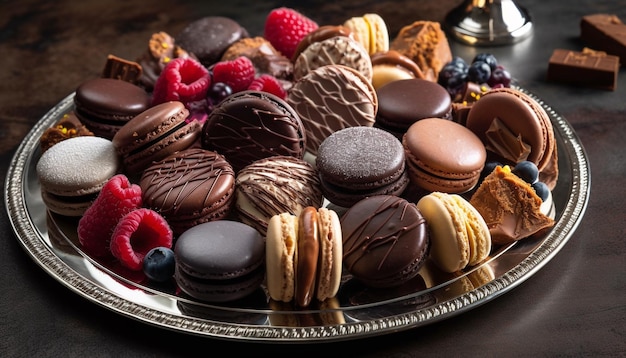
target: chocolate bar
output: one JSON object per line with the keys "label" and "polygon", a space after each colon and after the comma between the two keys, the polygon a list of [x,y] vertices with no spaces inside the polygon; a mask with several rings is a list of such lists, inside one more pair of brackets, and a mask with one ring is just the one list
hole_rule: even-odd
{"label": "chocolate bar", "polygon": [[582,40],[587,46],[596,50],[604,51],[608,54],[618,56],[622,66],[626,66],[626,25],[616,15],[606,14],[595,14],[582,17],[580,25],[581,32],[580,36]]}
{"label": "chocolate bar", "polygon": [[581,52],[574,51],[563,49],[555,49],[549,61],[547,77],[548,81],[582,85],[610,90],[615,90],[617,86],[617,76],[619,68],[619,58],[616,56],[609,55],[602,51],[596,51],[586,48]]}

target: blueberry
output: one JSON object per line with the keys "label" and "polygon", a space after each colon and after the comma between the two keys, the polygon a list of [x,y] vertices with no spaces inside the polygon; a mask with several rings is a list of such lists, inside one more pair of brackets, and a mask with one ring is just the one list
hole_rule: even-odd
{"label": "blueberry", "polygon": [[216,104],[220,102],[225,98],[232,94],[232,88],[228,84],[221,82],[215,82],[210,88],[207,95],[213,104]]}
{"label": "blueberry", "polygon": [[448,64],[442,68],[439,74],[437,83],[449,90],[454,90],[462,86],[466,81],[466,72],[462,70],[458,67],[454,65]]}
{"label": "blueberry", "polygon": [[528,183],[532,184],[538,181],[538,177],[539,173],[537,166],[533,162],[529,161],[521,161],[515,165],[515,166],[512,170],[513,173]]}
{"label": "blueberry", "polygon": [[143,270],[147,277],[152,280],[158,282],[163,282],[169,280],[174,275],[175,265],[175,257],[174,253],[171,249],[164,247],[156,247],[149,251],[144,258],[143,265]]}
{"label": "blueberry", "polygon": [[484,62],[488,64],[491,70],[495,70],[498,65],[497,59],[496,58],[493,54],[487,53],[480,53],[476,55],[472,61],[472,63],[477,62]]}
{"label": "blueberry", "polygon": [[495,161],[488,161],[490,162],[486,162],[482,171],[482,176],[486,176],[493,172],[497,166],[501,166],[503,165],[499,162]]}
{"label": "blueberry", "polygon": [[498,85],[502,85],[502,87],[510,87],[511,80],[511,76],[509,72],[502,66],[497,66],[495,70],[492,71],[491,76],[487,82],[490,87],[495,87]]}
{"label": "blueberry", "polygon": [[467,70],[469,66],[466,61],[462,58],[458,56],[455,56],[451,61],[446,64],[447,65],[451,65],[456,67],[462,71],[464,72],[467,71]]}
{"label": "blueberry", "polygon": [[534,183],[533,182],[532,187],[536,193],[542,200],[544,202],[549,198],[550,192],[550,191],[548,187],[544,182],[538,181]]}
{"label": "blueberry", "polygon": [[481,84],[487,82],[491,76],[491,69],[489,65],[485,62],[481,61],[477,61],[472,63],[469,67],[467,72],[467,76],[469,81]]}

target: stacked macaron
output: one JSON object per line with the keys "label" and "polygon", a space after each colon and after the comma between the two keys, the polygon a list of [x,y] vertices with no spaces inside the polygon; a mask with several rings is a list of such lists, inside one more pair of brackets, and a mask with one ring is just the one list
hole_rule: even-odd
{"label": "stacked macaron", "polygon": [[288,213],[284,213],[273,216],[268,223],[266,242],[266,250],[267,288],[270,296],[274,301],[290,302],[294,301],[298,307],[307,307],[314,300],[322,301],[335,296],[339,288],[342,272],[342,231],[338,216],[332,209],[307,207],[297,216]]}

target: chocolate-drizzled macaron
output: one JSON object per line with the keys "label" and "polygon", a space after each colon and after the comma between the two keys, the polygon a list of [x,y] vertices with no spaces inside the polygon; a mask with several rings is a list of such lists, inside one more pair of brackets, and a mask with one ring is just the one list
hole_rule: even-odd
{"label": "chocolate-drizzled macaron", "polygon": [[306,134],[303,124],[295,110],[287,103],[278,97],[266,92],[249,90],[235,93],[225,99],[211,112],[202,129],[201,142],[203,148],[216,151],[225,156],[236,172],[257,160],[278,155],[292,156],[301,159],[305,156]]}
{"label": "chocolate-drizzled macaron", "polygon": [[266,234],[268,222],[272,216],[285,212],[297,215],[307,206],[321,207],[324,202],[317,170],[305,160],[289,156],[275,156],[256,161],[239,171],[236,178],[236,198],[235,204],[237,213],[241,221],[257,229],[262,235]]}
{"label": "chocolate-drizzled macaron", "polygon": [[438,118],[451,119],[451,113],[452,109],[450,96],[446,89],[437,83],[422,79],[412,79],[400,80],[391,82],[381,87],[377,91],[379,105],[376,117],[375,127],[381,128],[386,130],[400,138],[413,123],[425,118]]}
{"label": "chocolate-drizzled macaron", "polygon": [[168,156],[160,161],[154,163],[145,170],[139,182],[142,192],[143,205],[158,212],[167,220],[175,235],[179,235],[186,230],[194,226],[205,222],[223,219],[229,214],[234,198],[235,176],[232,167],[221,154],[211,151],[193,147]]}
{"label": "chocolate-drizzled macaron", "polygon": [[400,195],[408,185],[409,180],[406,168],[404,150],[400,141],[389,133],[377,128],[360,126],[342,129],[332,134],[320,145],[316,161],[324,196],[333,204],[344,207],[349,207],[365,197],[376,195]]}
{"label": "chocolate-drizzled macaron", "polygon": [[178,151],[186,149],[193,145],[200,136],[200,124],[195,120],[189,123],[185,122],[189,112],[181,102],[175,101],[170,101],[152,107],[132,119],[117,132],[112,141],[117,151],[123,159],[125,172],[129,175],[138,175],[153,162],[158,161]]}
{"label": "chocolate-drizzled macaron", "polygon": [[370,82],[357,71],[351,68],[341,65],[328,65],[313,70],[296,82],[288,95],[287,102],[293,107],[300,117],[306,129],[307,139],[306,148],[311,154],[315,155],[321,142],[331,134],[341,129],[356,126],[373,126],[378,106],[378,101],[376,93]]}
{"label": "chocolate-drizzled macaron", "polygon": [[344,266],[354,277],[368,286],[377,287],[389,287],[401,285],[415,277],[428,255],[430,241],[426,222],[416,205],[396,196],[381,195],[366,198],[352,206],[341,218],[341,224],[343,240],[343,258]]}
{"label": "chocolate-drizzled macaron", "polygon": [[354,38],[351,30],[347,27],[341,25],[337,26],[333,25],[323,25],[312,31],[307,34],[298,44],[294,53],[292,57],[292,61],[296,62],[295,61],[302,52],[309,46],[314,43],[323,41],[330,38],[338,36],[344,36]]}
{"label": "chocolate-drizzled macaron", "polygon": [[96,135],[110,140],[121,127],[133,118],[150,107],[150,97],[146,91],[140,87],[122,80],[106,78],[95,78],[83,82],[76,90],[74,99],[75,113],[79,120]]}

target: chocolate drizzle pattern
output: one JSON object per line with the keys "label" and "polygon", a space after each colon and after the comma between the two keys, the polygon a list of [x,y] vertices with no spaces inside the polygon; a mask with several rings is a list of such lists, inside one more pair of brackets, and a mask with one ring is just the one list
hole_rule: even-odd
{"label": "chocolate drizzle pattern", "polygon": [[318,208],[322,206],[323,200],[319,179],[317,172],[309,163],[301,159],[287,156],[280,156],[260,160],[247,166],[237,174],[236,185],[236,208],[242,221],[254,227],[264,235],[267,229],[267,223],[272,216],[286,212],[297,216],[304,207],[311,206]]}
{"label": "chocolate drizzle pattern", "polygon": [[273,156],[284,155],[300,158],[304,156],[306,136],[304,128],[297,114],[285,103],[277,97],[254,91],[244,91],[231,96],[223,102],[211,113],[204,126],[202,136],[202,146],[207,149],[216,151],[225,157],[237,172],[247,165],[257,160]]}
{"label": "chocolate drizzle pattern", "polygon": [[162,214],[170,223],[174,232],[181,221],[198,219],[198,222],[209,221],[222,218],[227,214],[227,210],[219,210],[227,207],[226,203],[234,198],[234,171],[228,162],[218,153],[197,148],[193,148],[180,152],[154,164],[144,171],[140,181],[144,205]]}
{"label": "chocolate drizzle pattern", "polygon": [[371,84],[356,71],[341,65],[328,65],[312,71],[294,84],[287,101],[296,111],[300,117],[306,129],[307,141],[307,148],[312,154],[316,154],[319,146],[324,139],[334,132],[344,128],[356,126],[373,126],[378,106],[376,93]]}
{"label": "chocolate drizzle pattern", "polygon": [[395,280],[396,285],[415,276],[424,258],[429,246],[426,224],[425,220],[414,205],[406,200],[395,196],[379,196],[371,197],[356,204],[347,211],[341,219],[344,252],[343,256],[346,269],[358,279],[368,280],[371,285],[387,285]]}
{"label": "chocolate drizzle pattern", "polygon": [[302,52],[295,61],[294,66],[294,79],[298,80],[314,69],[327,65],[337,64],[346,66],[354,69],[360,73],[367,79],[371,81],[372,75],[372,65],[370,57],[368,53],[359,42],[346,36],[336,36],[322,41],[313,43]]}

